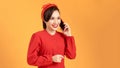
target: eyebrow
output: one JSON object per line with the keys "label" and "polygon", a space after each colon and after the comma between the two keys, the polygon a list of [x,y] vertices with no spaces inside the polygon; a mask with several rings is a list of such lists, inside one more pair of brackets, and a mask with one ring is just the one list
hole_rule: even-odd
{"label": "eyebrow", "polygon": [[51,18],[60,18],[60,16],[56,17],[51,16]]}

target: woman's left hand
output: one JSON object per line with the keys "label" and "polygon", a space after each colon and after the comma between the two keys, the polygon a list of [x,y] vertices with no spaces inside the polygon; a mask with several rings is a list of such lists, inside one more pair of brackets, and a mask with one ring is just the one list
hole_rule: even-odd
{"label": "woman's left hand", "polygon": [[71,36],[71,31],[70,27],[67,23],[63,23],[65,24],[65,29],[64,27],[63,33],[67,36]]}

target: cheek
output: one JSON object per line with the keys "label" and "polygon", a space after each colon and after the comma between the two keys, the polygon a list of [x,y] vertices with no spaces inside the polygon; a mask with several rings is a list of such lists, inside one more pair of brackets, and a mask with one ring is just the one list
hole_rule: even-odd
{"label": "cheek", "polygon": [[49,20],[49,22],[51,25],[54,21],[55,20]]}
{"label": "cheek", "polygon": [[61,22],[61,20],[58,20],[59,25]]}

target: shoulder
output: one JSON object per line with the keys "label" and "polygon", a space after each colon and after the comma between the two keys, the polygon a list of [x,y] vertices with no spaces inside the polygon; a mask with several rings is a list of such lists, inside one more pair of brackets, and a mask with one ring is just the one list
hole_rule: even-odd
{"label": "shoulder", "polygon": [[34,32],[33,34],[40,35],[45,33],[45,30],[41,30],[41,31]]}
{"label": "shoulder", "polygon": [[60,36],[65,37],[65,36],[62,32],[58,32],[57,30],[57,34]]}
{"label": "shoulder", "polygon": [[57,33],[61,36],[65,38],[74,38],[74,36],[67,36],[62,33],[63,32],[58,32],[57,30]]}
{"label": "shoulder", "polygon": [[35,32],[31,35],[36,36],[41,36],[45,34],[45,31],[43,30]]}

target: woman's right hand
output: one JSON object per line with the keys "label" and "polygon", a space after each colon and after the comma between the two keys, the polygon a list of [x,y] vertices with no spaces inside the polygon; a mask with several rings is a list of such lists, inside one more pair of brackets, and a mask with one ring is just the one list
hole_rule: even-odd
{"label": "woman's right hand", "polygon": [[52,57],[53,62],[58,63],[60,63],[64,57],[62,55],[58,54],[53,56]]}

